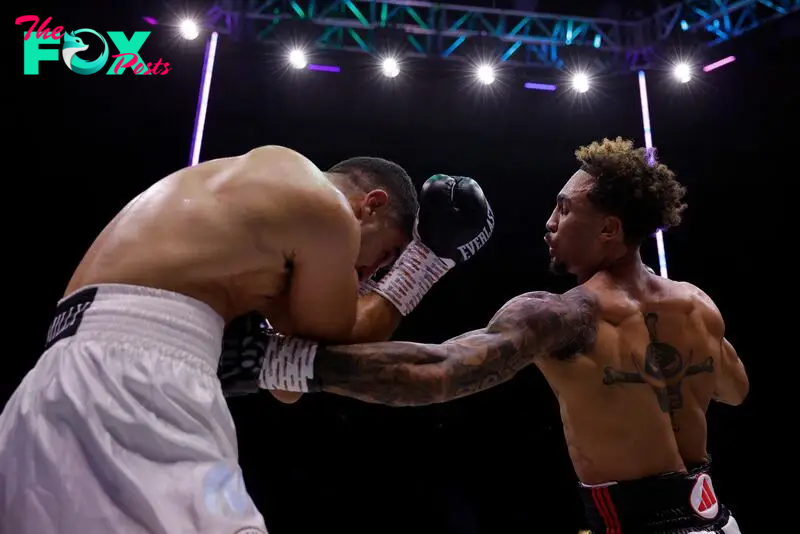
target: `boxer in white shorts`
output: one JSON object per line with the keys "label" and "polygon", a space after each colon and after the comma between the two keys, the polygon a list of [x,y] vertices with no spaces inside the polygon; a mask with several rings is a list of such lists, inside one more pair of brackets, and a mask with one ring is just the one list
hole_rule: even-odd
{"label": "boxer in white shorts", "polygon": [[[268,319],[277,330],[328,341],[370,341],[386,339],[432,284],[458,262],[469,258],[488,236],[484,230],[492,214],[478,185],[470,179],[436,176],[426,183],[427,208],[420,208],[412,181],[399,165],[377,158],[352,158],[323,173],[303,156],[282,147],[262,147],[242,156],[217,160],[178,171],[153,185],[124,208],[100,234],[73,275],[49,329],[44,352],[0,413],[0,529],[3,533],[124,534],[222,533],[253,534],[266,532],[264,521],[245,489],[238,459],[235,429],[216,374],[226,322],[255,311]],[[396,259],[393,269],[367,294],[358,299],[359,283]],[[275,396],[288,403],[303,393],[274,391]],[[447,257],[468,245],[471,253]],[[289,384],[292,373],[287,371],[279,382]]]}

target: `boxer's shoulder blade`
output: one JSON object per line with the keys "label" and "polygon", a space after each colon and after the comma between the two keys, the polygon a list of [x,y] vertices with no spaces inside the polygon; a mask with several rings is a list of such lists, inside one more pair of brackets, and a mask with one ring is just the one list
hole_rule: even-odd
{"label": "boxer's shoulder blade", "polygon": [[[700,462],[705,458],[706,428],[705,413],[714,390],[716,363],[721,336],[710,331],[706,318],[709,307],[684,284],[659,280],[657,287],[638,292],[622,288],[611,288],[601,292],[601,317],[595,350],[589,353],[585,365],[573,367],[570,373],[551,373],[548,377],[561,391],[562,409],[569,413],[574,421],[585,421],[573,427],[574,447],[580,448],[583,456],[592,460],[583,466],[583,476],[627,478],[680,467],[682,460]],[[586,402],[585,395],[591,393],[591,402]],[[649,438],[637,442],[633,436]]]}

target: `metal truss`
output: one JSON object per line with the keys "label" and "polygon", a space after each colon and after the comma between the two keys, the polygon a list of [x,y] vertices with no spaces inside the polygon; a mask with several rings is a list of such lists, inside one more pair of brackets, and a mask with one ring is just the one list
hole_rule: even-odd
{"label": "metal truss", "polygon": [[652,43],[668,40],[676,31],[690,32],[698,35],[702,42],[710,47],[733,39],[770,21],[800,10],[800,0],[694,0],[675,4],[661,9],[645,21],[648,26],[646,31],[648,41]]}
{"label": "metal truss", "polygon": [[642,20],[628,21],[504,10],[435,3],[418,0],[218,0],[206,18],[211,29],[238,39],[253,39],[264,42],[284,40],[288,32],[313,41],[318,48],[380,54],[388,49],[408,55],[452,59],[474,58],[481,55],[491,55],[507,63],[563,69],[569,48],[581,48],[580,57],[591,58],[597,68],[648,68],[655,48],[679,30],[701,35],[705,44],[712,45],[729,40],[774,18],[786,15],[800,8],[800,0],[687,0],[669,6]]}

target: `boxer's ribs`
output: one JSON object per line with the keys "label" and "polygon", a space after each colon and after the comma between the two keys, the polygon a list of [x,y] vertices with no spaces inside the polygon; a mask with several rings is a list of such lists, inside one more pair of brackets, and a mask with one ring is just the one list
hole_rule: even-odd
{"label": "boxer's ribs", "polygon": [[464,334],[439,345],[396,342],[327,347],[318,352],[315,364],[315,374],[325,391],[360,399],[364,401],[398,406],[421,405],[443,402],[468,395],[507,381],[538,357],[553,357],[564,361],[591,349],[595,341],[597,329],[597,303],[595,298],[578,287],[562,296],[541,292],[529,293],[512,299],[492,318],[487,327]]}

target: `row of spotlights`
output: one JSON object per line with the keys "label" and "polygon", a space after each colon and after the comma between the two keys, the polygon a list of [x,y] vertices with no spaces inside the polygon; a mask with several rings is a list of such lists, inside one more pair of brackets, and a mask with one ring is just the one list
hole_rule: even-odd
{"label": "row of spotlights", "polygon": [[[496,81],[496,76],[493,68],[489,65],[479,65],[476,70],[476,77],[478,82],[484,85],[490,85]],[[296,69],[305,69],[308,65],[308,61],[304,52],[300,49],[292,49],[288,55],[288,61],[291,66]],[[400,67],[397,60],[391,57],[383,60],[381,64],[381,68],[383,75],[389,78],[396,78],[400,73]],[[583,93],[589,89],[589,78],[584,74],[576,74],[573,78],[573,88],[577,91]]]}
{"label": "row of spotlights", "polygon": [[[302,49],[292,49],[289,54],[289,64],[296,69],[305,69],[308,65],[306,55]],[[496,80],[494,69],[489,65],[480,65],[477,69],[476,73],[478,81],[485,85],[490,85]],[[183,37],[189,40],[197,38],[200,32],[198,25],[193,21],[188,19],[182,21],[180,25],[180,31]],[[393,58],[385,58],[382,63],[382,72],[386,77],[395,78],[400,74],[400,68],[397,60]],[[692,77],[691,67],[685,63],[680,63],[674,66],[673,73],[679,83],[688,83]],[[583,73],[576,73],[572,79],[572,88],[579,93],[586,93],[590,87],[589,77]]]}
{"label": "row of spotlights", "polygon": [[[496,78],[494,70],[492,66],[483,64],[477,67],[476,72],[477,81],[484,85],[489,85],[495,82]],[[304,69],[309,65],[305,53],[300,49],[294,49],[289,52],[288,59],[291,66],[296,69]],[[400,74],[400,67],[397,60],[391,57],[383,60],[381,65],[381,69],[385,77],[394,78]],[[590,81],[589,76],[584,73],[577,73],[572,76],[572,88],[579,93],[584,93],[588,91],[590,87]],[[685,63],[680,63],[674,66],[673,72],[676,79],[682,83],[686,83],[690,81],[692,77],[691,66]]]}

